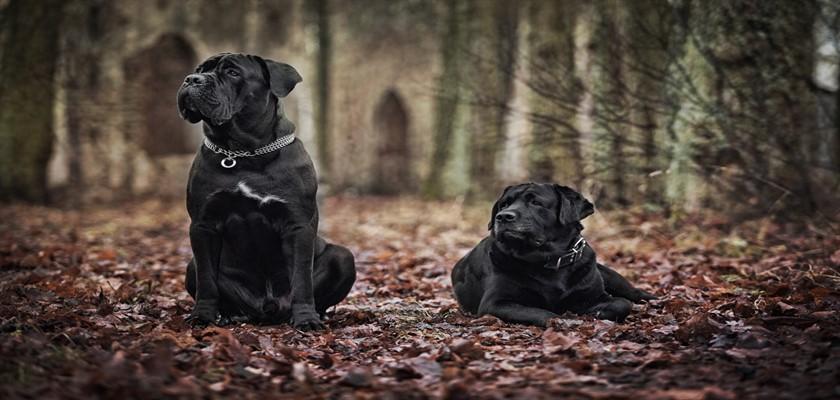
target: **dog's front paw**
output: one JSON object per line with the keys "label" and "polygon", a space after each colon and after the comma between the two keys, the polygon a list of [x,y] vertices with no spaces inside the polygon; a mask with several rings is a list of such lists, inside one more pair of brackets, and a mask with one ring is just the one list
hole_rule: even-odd
{"label": "dog's front paw", "polygon": [[194,327],[199,326],[205,326],[216,322],[219,313],[218,300],[198,300],[189,316],[185,320]]}
{"label": "dog's front paw", "polygon": [[221,327],[232,325],[237,325],[243,323],[248,323],[255,322],[250,317],[243,315],[233,315],[231,316],[221,315],[215,324]]}
{"label": "dog's front paw", "polygon": [[316,311],[315,311],[314,306],[308,305],[298,305],[293,306],[291,322],[294,328],[302,331],[323,330],[325,327]]}

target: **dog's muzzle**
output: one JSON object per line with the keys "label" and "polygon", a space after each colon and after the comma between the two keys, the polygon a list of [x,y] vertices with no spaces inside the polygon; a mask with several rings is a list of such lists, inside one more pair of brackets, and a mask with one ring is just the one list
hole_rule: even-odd
{"label": "dog's muzzle", "polygon": [[509,226],[499,227],[497,223],[496,236],[501,242],[519,247],[540,247],[544,242],[543,236],[535,232],[534,231],[532,226],[527,226],[519,224],[512,226],[505,224]]}
{"label": "dog's muzzle", "polygon": [[194,93],[190,93],[195,90],[193,87],[182,86],[177,95],[177,101],[178,109],[182,117],[183,118],[191,123],[196,123],[202,120],[202,115],[195,103],[194,98]]}
{"label": "dog's muzzle", "polygon": [[203,119],[207,119],[216,125],[220,125],[230,119],[226,109],[216,95],[214,87],[207,77],[199,74],[191,74],[186,78],[179,91],[177,96],[178,104],[178,108],[183,118],[192,123],[197,123]]}

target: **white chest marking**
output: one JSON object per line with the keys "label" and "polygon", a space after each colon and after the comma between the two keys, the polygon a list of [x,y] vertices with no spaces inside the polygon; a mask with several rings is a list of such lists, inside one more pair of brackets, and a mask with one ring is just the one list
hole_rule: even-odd
{"label": "white chest marking", "polygon": [[261,195],[248,186],[244,181],[240,181],[237,186],[238,190],[246,197],[259,201],[261,205],[274,201],[282,203],[286,203],[287,201],[277,196],[271,195]]}

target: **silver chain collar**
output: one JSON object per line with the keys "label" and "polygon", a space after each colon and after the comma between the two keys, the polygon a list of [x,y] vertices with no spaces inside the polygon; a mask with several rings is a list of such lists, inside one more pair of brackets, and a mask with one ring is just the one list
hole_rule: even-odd
{"label": "silver chain collar", "polygon": [[292,143],[295,139],[294,133],[279,137],[279,138],[274,141],[253,151],[233,151],[222,148],[211,142],[206,136],[204,139],[204,146],[217,154],[221,154],[225,156],[221,161],[221,166],[225,168],[233,168],[237,163],[235,159],[241,157],[251,157],[270,153],[278,150]]}

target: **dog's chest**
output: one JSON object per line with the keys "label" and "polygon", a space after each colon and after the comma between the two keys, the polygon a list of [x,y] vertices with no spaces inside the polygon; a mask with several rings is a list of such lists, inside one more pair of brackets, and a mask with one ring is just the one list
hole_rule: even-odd
{"label": "dog's chest", "polygon": [[271,193],[267,188],[254,187],[246,181],[242,180],[237,183],[236,187],[232,189],[232,192],[247,199],[255,202],[255,206],[269,205],[273,203],[288,203],[288,200],[276,194]]}
{"label": "dog's chest", "polygon": [[[228,199],[222,203],[228,203],[223,207],[216,207],[220,216],[227,213],[227,219],[240,217],[254,219],[253,215],[261,215],[260,220],[273,230],[279,229],[281,225],[293,222],[293,209],[297,199],[289,200],[282,191],[243,180],[237,183],[233,188],[224,191],[223,197]],[[263,229],[254,227],[255,230]]]}
{"label": "dog's chest", "polygon": [[547,271],[538,275],[534,278],[535,284],[544,295],[549,298],[554,298],[561,297],[570,289],[571,285],[569,281],[569,273],[566,271]]}
{"label": "dog's chest", "polygon": [[[267,165],[256,165],[253,160],[244,159],[233,169],[224,169],[216,163],[217,156],[203,149],[194,162],[188,186],[188,209],[193,217],[197,216],[214,194],[222,192],[233,193],[245,199],[251,200],[256,205],[282,202],[301,207],[304,214],[314,213],[315,196],[317,185],[312,164],[305,152],[294,143],[287,148],[282,149],[281,157]],[[311,220],[311,215],[300,215],[301,220]]]}
{"label": "dog's chest", "polygon": [[581,297],[589,296],[592,291],[599,292],[597,283],[595,280],[597,273],[593,266],[587,264],[578,266],[562,268],[539,275],[535,280],[540,289],[539,289],[548,305],[560,305],[572,301],[576,301]]}

